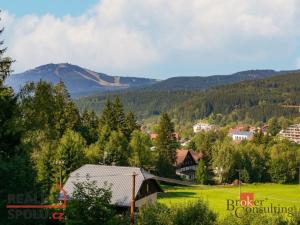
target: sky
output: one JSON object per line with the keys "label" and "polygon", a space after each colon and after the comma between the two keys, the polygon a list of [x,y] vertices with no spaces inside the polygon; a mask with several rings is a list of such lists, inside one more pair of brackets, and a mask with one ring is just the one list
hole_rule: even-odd
{"label": "sky", "polygon": [[300,0],[161,0],[32,0],[0,0],[1,16],[0,25],[5,27],[5,31],[2,37],[8,49],[6,54],[15,59],[14,69],[16,73],[24,71],[48,63],[72,63],[96,71],[113,75],[147,77],[162,79],[174,76],[205,76],[219,74],[228,74],[239,71],[253,69],[291,70],[300,68]]}

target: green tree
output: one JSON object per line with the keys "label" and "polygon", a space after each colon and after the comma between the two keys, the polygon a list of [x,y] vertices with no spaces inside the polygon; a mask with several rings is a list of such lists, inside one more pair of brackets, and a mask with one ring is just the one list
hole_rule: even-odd
{"label": "green tree", "polygon": [[59,136],[60,136],[68,129],[74,129],[72,130],[78,129],[80,121],[80,116],[78,111],[75,105],[71,100],[70,95],[67,90],[62,80],[61,79],[59,83],[58,83],[53,87],[54,91],[54,102],[56,110],[55,111],[55,129],[59,132]]}
{"label": "green tree", "polygon": [[129,140],[131,135],[135,130],[140,130],[140,126],[137,123],[134,113],[130,112],[126,115],[126,129],[125,134],[128,138]]}
{"label": "green tree", "polygon": [[66,225],[83,225],[87,224],[91,225],[106,224],[111,224],[114,219],[115,213],[110,203],[112,195],[110,187],[106,186],[102,187],[98,187],[95,182],[86,181],[81,183],[74,183],[75,188],[72,194],[72,200],[68,201],[68,206],[66,210]]}
{"label": "green tree", "polygon": [[197,166],[196,167],[196,172],[195,174],[196,182],[200,184],[208,184],[209,172],[204,160],[200,160]]}
{"label": "green tree", "polygon": [[34,154],[35,158],[34,159],[36,164],[37,178],[37,179],[45,192],[49,195],[51,191],[52,187],[59,183],[59,179],[60,178],[56,177],[55,178],[56,170],[59,170],[55,164],[55,157],[57,153],[57,144],[54,142],[41,142],[43,143],[39,143],[40,147],[39,151]]}
{"label": "green tree", "polygon": [[268,133],[273,136],[275,136],[280,132],[281,128],[279,124],[278,119],[275,117],[271,118],[268,122]]}
{"label": "green tree", "polygon": [[108,141],[105,147],[105,151],[107,155],[107,159],[105,161],[106,164],[127,165],[128,165],[128,159],[130,155],[130,153],[128,149],[128,143],[127,139],[124,134],[120,131],[113,131],[110,136]]}
{"label": "green tree", "polygon": [[100,129],[105,126],[109,126],[108,127],[110,131],[115,131],[119,130],[124,133],[126,130],[126,119],[124,109],[122,104],[118,96],[116,96],[114,102],[112,102],[108,99],[105,104],[103,111],[101,115],[99,125]]}
{"label": "green tree", "polygon": [[[63,135],[59,141],[58,144],[58,148],[57,153],[58,155],[56,160],[60,160],[63,162],[62,169],[62,175],[64,180],[66,180],[69,174],[84,164],[86,160],[84,151],[86,142],[80,134],[76,132],[71,130],[67,130]],[[59,177],[59,174],[57,173],[56,177]]]}
{"label": "green tree", "polygon": [[237,176],[237,172],[236,170],[241,168],[241,157],[239,153],[239,151],[237,151],[236,146],[227,140],[226,140],[222,142],[221,141],[217,141],[213,148],[213,167],[216,168],[221,183],[226,182],[231,182],[239,176]]}
{"label": "green tree", "polygon": [[58,135],[55,129],[55,125],[56,121],[55,112],[57,110],[55,107],[55,102],[53,86],[49,83],[43,81],[39,81],[37,84],[31,83],[26,84],[22,89],[20,93],[21,107],[22,116],[24,119],[24,126],[26,130],[34,131],[35,130],[42,130],[47,133],[50,138],[56,138]]}
{"label": "green tree", "polygon": [[98,119],[94,111],[93,110],[89,111],[85,109],[81,117],[80,130],[81,135],[84,137],[87,142],[88,145],[94,143],[98,140]]}
{"label": "green tree", "polygon": [[116,127],[114,119],[113,105],[111,101],[108,99],[107,99],[99,121],[99,126],[101,130],[104,126],[107,126],[112,132],[112,130],[116,130]]}
{"label": "green tree", "polygon": [[160,118],[158,130],[158,134],[157,138],[155,142],[156,150],[158,154],[157,163],[156,167],[157,171],[160,176],[173,177],[175,176],[175,170],[174,166],[176,158],[176,150],[178,146],[177,140],[176,139],[174,135],[174,125],[171,121],[167,113],[162,113],[161,117]]}
{"label": "green tree", "polygon": [[144,167],[144,168],[150,165],[151,161],[151,154],[150,150],[151,146],[151,141],[148,135],[145,134],[140,131],[136,130],[132,132],[131,139],[131,140],[129,144],[130,153],[129,164],[132,166],[140,167]]}
{"label": "green tree", "polygon": [[[8,220],[8,210],[5,209],[5,205],[7,204],[8,194],[14,194],[14,195],[34,192],[38,191],[35,180],[35,172],[34,172],[29,153],[26,149],[26,146],[21,142],[24,132],[20,118],[21,118],[19,106],[17,102],[17,98],[12,89],[4,85],[5,80],[10,74],[12,61],[9,57],[5,57],[4,55],[6,48],[2,48],[3,42],[2,40],[0,43],[0,181],[1,185],[0,190],[0,218],[1,224],[9,225],[12,224],[43,224],[43,221],[34,221],[30,220],[24,221],[24,219]],[[0,29],[0,36],[4,30]]]}
{"label": "green tree", "polygon": [[124,111],[123,104],[122,104],[120,99],[119,96],[116,96],[113,105],[113,116],[115,124],[116,130],[119,130],[125,134],[126,134],[127,127],[126,120],[126,116]]}
{"label": "green tree", "polygon": [[283,141],[283,142],[276,144],[270,148],[271,159],[270,164],[270,170],[269,172],[271,176],[273,182],[280,183],[290,183],[295,181],[296,180],[297,170],[299,163],[298,158],[299,160],[299,151],[298,146],[290,143],[286,141]]}
{"label": "green tree", "polygon": [[93,164],[99,164],[99,163],[104,161],[104,149],[101,149],[98,142],[93,144],[92,144],[87,147],[86,146],[85,152],[85,156],[87,160],[88,163]]}
{"label": "green tree", "polygon": [[74,104],[71,100],[69,95],[62,81],[61,81],[56,85],[42,81],[37,82],[39,83],[30,83],[24,86],[21,91],[20,95],[22,116],[24,119],[24,125],[27,130],[42,130],[47,132],[50,139],[60,138],[64,132],[68,129],[78,129],[80,121],[79,113]]}
{"label": "green tree", "polygon": [[202,151],[201,152],[205,155],[207,161],[210,161],[212,157],[212,148],[216,141],[219,140],[221,141],[225,139],[226,135],[225,136],[224,132],[218,131],[212,131],[204,132],[204,131],[196,134],[192,139],[192,143],[194,143],[196,148],[194,150],[198,152]]}
{"label": "green tree", "polygon": [[244,182],[265,182],[270,181],[269,178],[268,171],[269,159],[269,155],[268,153],[263,146],[264,145],[254,145],[256,144],[246,142],[245,144],[240,144],[242,145],[237,146],[239,152],[241,156],[241,166],[244,170],[245,178],[247,177],[247,179],[243,179]]}

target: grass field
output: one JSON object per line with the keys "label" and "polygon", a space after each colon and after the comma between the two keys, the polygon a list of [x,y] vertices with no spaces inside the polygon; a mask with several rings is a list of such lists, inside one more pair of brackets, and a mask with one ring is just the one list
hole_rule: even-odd
{"label": "grass field", "polygon": [[[227,199],[238,200],[239,198],[239,186],[216,186],[196,185],[191,187],[175,186],[163,186],[165,193],[159,194],[159,202],[169,205],[179,203],[196,200],[196,199],[201,198],[208,203],[210,208],[221,216],[225,216],[228,211],[226,210],[227,206]],[[254,200],[265,200],[263,205],[268,205],[272,203],[273,205],[277,205],[289,207],[295,206],[300,208],[300,186],[298,185],[265,184],[253,184],[249,185],[242,185],[241,192],[250,192],[254,193]]]}

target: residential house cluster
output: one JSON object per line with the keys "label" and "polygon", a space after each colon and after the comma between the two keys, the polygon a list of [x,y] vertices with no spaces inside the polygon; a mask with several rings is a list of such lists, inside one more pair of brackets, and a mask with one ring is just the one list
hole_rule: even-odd
{"label": "residential house cluster", "polygon": [[193,124],[193,129],[194,133],[197,133],[202,131],[207,132],[207,131],[216,130],[217,128],[216,126],[208,123],[199,122],[201,123],[198,123],[194,125]]}
{"label": "residential house cluster", "polygon": [[280,131],[279,136],[279,137],[287,139],[298,144],[300,144],[300,124],[293,124],[295,125],[291,125],[285,129]]}

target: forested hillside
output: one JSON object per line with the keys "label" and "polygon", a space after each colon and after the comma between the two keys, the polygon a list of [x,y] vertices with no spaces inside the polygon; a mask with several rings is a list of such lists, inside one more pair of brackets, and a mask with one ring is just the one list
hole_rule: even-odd
{"label": "forested hillside", "polygon": [[92,97],[83,98],[76,101],[80,109],[89,108],[95,109],[98,112],[102,110],[105,100],[119,94],[126,110],[130,110],[136,113],[139,119],[144,119],[157,115],[164,111],[169,111],[176,122],[181,124],[209,117],[216,123],[226,123],[232,121],[246,121],[252,123],[259,121],[265,122],[270,118],[274,116],[285,116],[290,117],[300,114],[297,108],[286,108],[281,105],[295,105],[300,104],[300,72],[282,74],[282,75],[261,80],[244,81],[240,83],[222,86],[204,91],[134,91],[105,94]]}
{"label": "forested hillside", "polygon": [[186,77],[173,77],[153,84],[143,88],[147,90],[156,91],[175,91],[184,90],[188,91],[195,90],[205,90],[212,87],[216,87],[224,85],[236,83],[247,80],[254,80],[261,79],[273,76],[275,76],[281,72],[270,70],[249,70],[247,71],[243,71],[228,75],[218,75],[208,76],[200,77],[202,76]]}
{"label": "forested hillside", "polygon": [[132,111],[136,114],[139,119],[143,119],[158,115],[164,111],[168,111],[171,109],[175,109],[178,103],[184,102],[194,97],[198,96],[201,92],[177,91],[172,92],[164,91],[157,92],[151,91],[126,91],[122,92],[116,92],[104,94],[97,95],[97,96],[81,98],[76,100],[74,100],[81,110],[86,108],[93,109],[97,112],[101,112],[104,106],[107,99],[111,99],[118,95],[123,103],[126,111]]}
{"label": "forested hillside", "polygon": [[254,123],[258,121],[264,122],[274,116],[284,116],[289,117],[300,114],[299,113],[298,109],[294,108],[283,107],[283,105],[300,105],[300,73],[293,73],[262,80],[246,81],[236,84],[211,89],[202,94],[182,103],[172,111],[172,115],[178,122],[182,121],[195,120],[211,116],[213,120],[218,123],[227,123],[233,121],[245,121]]}

